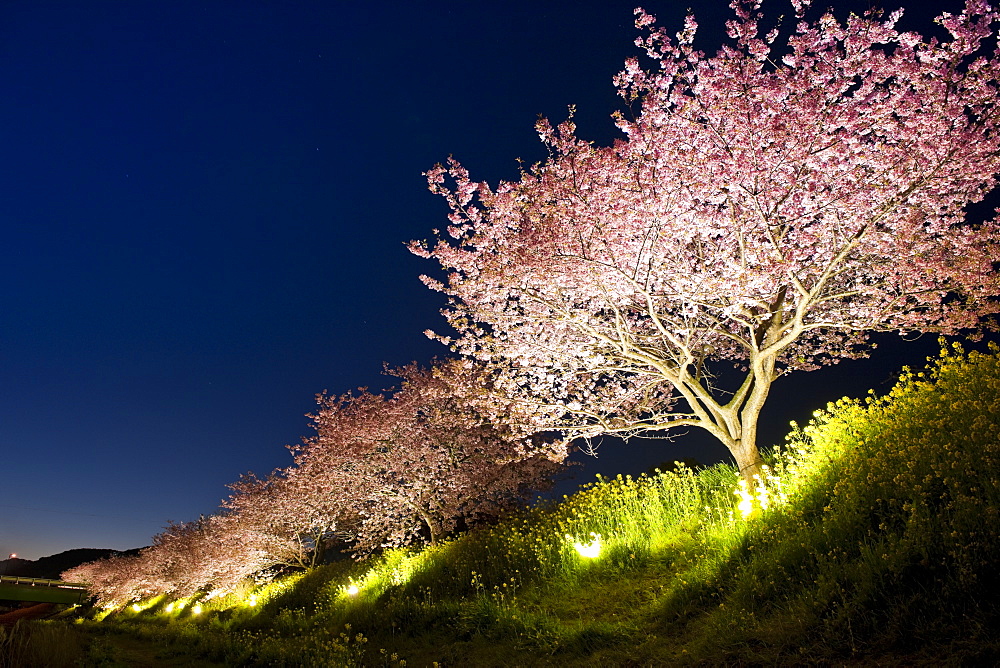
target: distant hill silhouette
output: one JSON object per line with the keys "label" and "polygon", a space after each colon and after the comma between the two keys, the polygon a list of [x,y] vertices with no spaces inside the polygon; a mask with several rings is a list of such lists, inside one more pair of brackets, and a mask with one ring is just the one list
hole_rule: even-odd
{"label": "distant hill silhouette", "polygon": [[34,560],[29,560],[18,558],[0,560],[0,574],[13,576],[32,577],[50,579],[59,579],[60,574],[64,571],[84,563],[117,555],[133,555],[138,553],[140,548],[122,551],[112,549],[78,548]]}

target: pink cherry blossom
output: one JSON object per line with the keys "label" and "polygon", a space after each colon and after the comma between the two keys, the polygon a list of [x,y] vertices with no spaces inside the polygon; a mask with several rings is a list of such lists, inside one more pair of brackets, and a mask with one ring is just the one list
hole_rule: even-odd
{"label": "pink cherry blossom", "polygon": [[[621,95],[637,112],[614,116],[624,138],[605,148],[577,138],[572,117],[555,127],[543,118],[536,127],[550,158],[523,171],[517,182],[477,183],[454,158],[426,173],[431,191],[444,196],[451,210],[449,234],[430,244],[411,243],[413,253],[436,260],[445,271],[444,279],[423,278],[429,287],[450,296],[444,314],[457,335],[437,337],[462,354],[491,366],[496,390],[520,401],[538,429],[559,429],[567,438],[612,433],[627,436],[685,426],[703,427],[726,445],[749,480],[760,468],[755,427],[772,383],[782,375],[868,354],[868,333],[880,331],[952,333],[980,328],[981,317],[999,312],[1000,229],[996,222],[965,223],[964,208],[994,190],[1000,170],[1000,135],[997,87],[1000,57],[983,49],[1000,17],[988,3],[971,0],[962,14],[938,19],[950,36],[943,41],[897,31],[898,11],[882,21],[876,13],[839,20],[829,13],[807,20],[808,2],[794,4],[801,20],[784,42],[762,28],[758,3],[735,1],[736,17],[727,24],[730,40],[712,56],[693,50],[694,20],[674,40],[642,10],[635,12],[646,35],[637,41],[653,64],[648,70],[632,58],[615,80]],[[712,364],[722,360],[746,370],[741,382],[721,388]]]}
{"label": "pink cherry blossom", "polygon": [[551,482],[566,456],[566,442],[537,438],[513,421],[502,421],[499,416],[514,410],[485,391],[487,384],[473,364],[455,360],[442,362],[428,369],[412,365],[391,372],[403,381],[389,396],[364,392],[339,396],[320,395],[318,412],[313,416],[316,435],[297,447],[294,474],[309,481],[295,503],[324,504],[336,510],[339,529],[350,540],[355,554],[364,555],[378,549],[435,540],[456,529],[496,516]]}

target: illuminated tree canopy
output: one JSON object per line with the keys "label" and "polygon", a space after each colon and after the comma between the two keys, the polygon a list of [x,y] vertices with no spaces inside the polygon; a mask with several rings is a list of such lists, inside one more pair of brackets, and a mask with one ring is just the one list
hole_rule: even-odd
{"label": "illuminated tree canopy", "polygon": [[[791,28],[765,30],[758,3],[734,1],[735,18],[727,23],[728,41],[713,56],[694,50],[695,18],[673,38],[641,9],[636,11],[648,68],[631,58],[614,82],[635,113],[614,115],[624,138],[600,147],[577,137],[572,117],[555,127],[543,119],[536,126],[550,157],[494,188],[474,180],[454,158],[426,173],[431,190],[448,200],[450,227],[434,241],[410,244],[414,253],[438,261],[447,278],[423,280],[451,298],[444,313],[456,334],[437,336],[458,352],[485,362],[493,369],[497,390],[533,407],[535,425],[575,436],[648,434],[686,425],[705,428],[728,447],[748,481],[760,468],[755,426],[772,384],[780,375],[866,355],[871,331],[952,333],[980,327],[982,317],[997,312],[1000,229],[995,221],[968,225],[963,209],[995,188],[1000,167],[997,84],[1000,59],[986,48],[1000,15],[984,2],[970,0],[962,14],[939,16],[943,40],[896,29],[901,14],[809,18],[808,2],[793,1],[797,20]],[[741,381],[722,388],[713,361],[744,369]]]}
{"label": "illuminated tree canopy", "polygon": [[486,416],[482,404],[483,378],[473,365],[454,359],[427,369],[412,365],[390,372],[403,380],[391,397],[365,392],[340,396],[320,395],[320,409],[314,416],[315,436],[306,440],[296,453],[296,475],[307,476],[312,493],[298,500],[299,504],[328,503],[344,518],[339,525],[357,553],[365,554],[377,549],[427,540],[434,542],[457,527],[460,520],[469,525],[482,518],[493,517],[551,483],[566,456],[565,443],[533,441],[529,435]]}

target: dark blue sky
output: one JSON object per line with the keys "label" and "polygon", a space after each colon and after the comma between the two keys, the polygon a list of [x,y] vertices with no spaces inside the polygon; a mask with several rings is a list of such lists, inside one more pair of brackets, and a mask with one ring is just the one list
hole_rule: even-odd
{"label": "dark blue sky", "polygon": [[[605,143],[615,134],[609,116],[618,103],[610,78],[635,52],[632,9],[638,0],[498,2],[133,2],[9,1],[0,4],[0,171],[0,559],[12,550],[29,559],[76,547],[130,548],[145,545],[169,520],[186,521],[214,511],[241,472],[266,472],[290,462],[284,447],[306,435],[315,392],[385,386],[381,362],[425,361],[445,351],[421,332],[440,325],[440,299],[417,280],[431,265],[407,253],[403,243],[444,224],[445,204],[428,192],[420,172],[453,153],[480,179],[514,178],[518,156],[532,162],[544,156],[532,126],[539,112],[561,121],[569,104],[577,104],[580,135]],[[764,438],[779,439],[789,418],[802,419],[827,400],[880,385],[904,363],[919,364],[937,345],[929,336],[916,344],[886,346],[873,360],[787,379],[769,404]],[[702,437],[609,448],[581,474],[639,472],[661,461],[687,456],[715,462],[725,451]],[[679,27],[687,3],[645,2],[671,30]],[[724,4],[695,8],[704,33],[719,34]]]}

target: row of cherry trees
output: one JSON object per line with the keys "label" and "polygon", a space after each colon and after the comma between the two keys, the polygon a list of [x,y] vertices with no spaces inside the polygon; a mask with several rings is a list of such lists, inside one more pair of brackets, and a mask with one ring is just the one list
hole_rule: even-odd
{"label": "row of cherry trees", "polygon": [[313,421],[315,435],[293,448],[294,464],[262,478],[249,473],[230,486],[232,493],[217,514],[188,523],[170,525],[136,556],[120,556],[86,564],[63,574],[64,580],[88,582],[103,605],[118,606],[159,594],[181,597],[203,592],[231,590],[247,578],[266,576],[282,566],[309,568],[320,562],[330,544],[344,545],[360,558],[382,548],[437,540],[454,531],[495,517],[553,481],[567,454],[567,442],[551,437],[544,438],[515,426],[527,420],[498,420],[498,415],[516,416],[518,407],[486,394],[483,373],[466,360],[447,360],[426,369],[413,364],[391,372],[401,383],[390,395],[364,391],[336,396],[321,394]]}
{"label": "row of cherry trees", "polygon": [[428,370],[412,366],[397,371],[402,383],[392,396],[364,393],[321,397],[313,437],[295,449],[295,465],[262,479],[249,475],[237,483],[219,516],[169,528],[140,557],[84,566],[64,577],[106,583],[109,600],[219,586],[276,564],[312,565],[331,538],[345,538],[359,555],[416,540],[435,540],[458,526],[495,515],[556,470],[571,439],[605,434],[634,435],[697,425],[725,443],[749,485],[762,465],[755,432],[771,387],[783,374],[867,355],[871,331],[956,333],[981,328],[981,318],[1000,312],[1000,224],[966,222],[964,210],[996,188],[1000,167],[1000,54],[994,50],[1000,14],[982,0],[968,0],[964,12],[939,16],[940,36],[929,38],[897,27],[903,13],[852,15],[843,23],[827,11],[811,19],[808,0],[792,0],[795,20],[767,25],[756,0],[733,0],[727,42],[712,56],[696,50],[694,17],[673,37],[640,9],[636,23],[650,68],[631,58],[615,81],[630,110],[614,117],[623,137],[605,148],[579,138],[572,119],[554,127],[544,119],[536,126],[550,157],[494,188],[477,181],[454,159],[427,172],[430,188],[448,201],[450,226],[436,241],[411,243],[413,252],[438,262],[444,275],[424,282],[447,295],[451,335],[435,335],[463,357]]}

